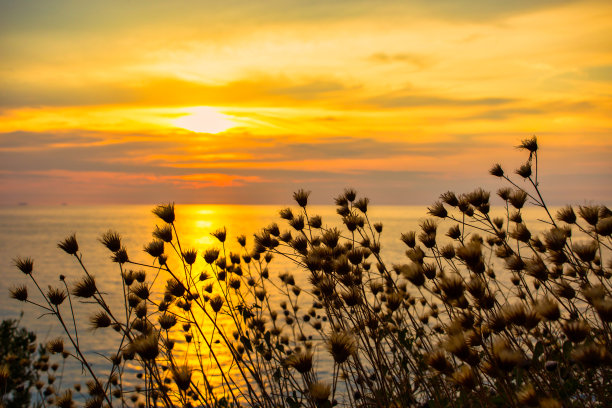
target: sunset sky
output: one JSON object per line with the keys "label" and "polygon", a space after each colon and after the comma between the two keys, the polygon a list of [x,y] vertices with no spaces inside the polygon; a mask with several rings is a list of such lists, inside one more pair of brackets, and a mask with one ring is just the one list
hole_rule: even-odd
{"label": "sunset sky", "polygon": [[464,192],[480,186],[495,190],[500,184],[487,171],[497,161],[510,172],[527,157],[514,148],[521,140],[536,134],[542,149],[540,159],[542,189],[553,204],[601,202],[612,204],[612,1],[486,1],[474,0],[406,1],[288,0],[162,1],[0,0],[0,204],[51,204],[156,203],[160,202],[274,204],[288,202],[296,188],[311,189],[314,202],[325,204],[350,185],[380,204],[431,204],[445,190]]}

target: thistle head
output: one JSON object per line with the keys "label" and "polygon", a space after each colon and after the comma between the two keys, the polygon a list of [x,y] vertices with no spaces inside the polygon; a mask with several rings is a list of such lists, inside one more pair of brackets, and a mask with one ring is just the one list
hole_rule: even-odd
{"label": "thistle head", "polygon": [[97,289],[94,277],[90,275],[85,275],[79,282],[75,283],[71,291],[74,296],[85,298],[89,298],[95,295]]}
{"label": "thistle head", "polygon": [[188,390],[190,386],[191,382],[192,371],[189,367],[185,365],[180,365],[182,366],[177,366],[172,369],[172,374],[174,381],[177,386],[179,390],[184,391]]}
{"label": "thistle head", "polygon": [[288,367],[292,367],[300,373],[305,374],[311,371],[313,366],[313,353],[310,351],[302,351],[291,354],[286,360],[285,358],[285,363]]}
{"label": "thistle head", "polygon": [[309,196],[311,192],[303,189],[299,189],[299,190],[293,193],[293,198],[297,203],[300,207],[305,208],[307,205]]}
{"label": "thistle head", "polygon": [[226,228],[224,227],[217,230],[210,234],[222,243],[224,243],[226,239],[227,233]]}
{"label": "thistle head", "polygon": [[175,220],[174,203],[169,203],[164,205],[158,205],[152,210],[153,214],[157,216],[165,222],[171,225]]}
{"label": "thistle head", "polygon": [[46,295],[49,301],[52,305],[57,306],[61,305],[66,298],[67,296],[64,290],[63,290],[49,286],[49,288]]}
{"label": "thistle head", "polygon": [[326,345],[336,364],[342,364],[351,356],[357,352],[357,345],[353,337],[350,333],[343,331],[339,332],[333,332],[329,337]]}
{"label": "thistle head", "polygon": [[72,235],[68,237],[57,245],[59,248],[63,250],[70,255],[76,255],[79,249],[75,234],[72,234]]}
{"label": "thistle head", "polygon": [[27,275],[30,275],[33,271],[33,263],[34,263],[33,259],[28,257],[24,258],[18,257],[13,260],[15,266],[22,272]]}
{"label": "thistle head", "polygon": [[24,285],[18,285],[20,286],[13,287],[9,290],[10,294],[10,297],[17,300],[25,302],[28,298],[28,294],[27,287]]}

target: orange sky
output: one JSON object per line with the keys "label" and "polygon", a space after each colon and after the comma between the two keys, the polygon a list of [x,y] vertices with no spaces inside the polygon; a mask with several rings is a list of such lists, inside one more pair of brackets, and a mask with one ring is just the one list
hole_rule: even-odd
{"label": "orange sky", "polygon": [[258,5],[248,1],[129,1],[85,2],[74,0],[46,2],[0,0],[0,204],[119,203],[281,203],[290,201],[291,192],[300,187],[312,190],[315,202],[327,204],[345,187],[353,186],[379,204],[428,204],[446,190],[466,191],[481,185],[494,190],[498,185],[486,172],[497,160],[511,170],[526,158],[513,147],[523,139],[537,134],[541,148],[542,188],[552,203],[612,202],[612,3],[601,1],[526,1],[502,2],[457,0],[396,2],[271,0]]}

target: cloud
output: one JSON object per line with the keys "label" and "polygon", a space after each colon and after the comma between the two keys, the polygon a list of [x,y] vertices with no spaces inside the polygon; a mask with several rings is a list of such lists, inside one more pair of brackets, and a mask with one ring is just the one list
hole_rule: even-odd
{"label": "cloud", "polygon": [[3,91],[0,95],[0,106],[7,108],[55,106],[119,105],[158,106],[170,107],[175,106],[272,106],[310,101],[317,104],[334,94],[354,90],[356,86],[349,86],[334,78],[323,77],[303,78],[289,78],[281,76],[270,76],[253,74],[247,78],[239,79],[220,84],[209,84],[172,77],[158,77],[142,78],[136,81],[126,83],[120,82],[92,82],[73,85],[31,82],[26,84],[6,81],[2,84]]}
{"label": "cloud", "polygon": [[381,52],[370,55],[367,59],[368,61],[376,63],[404,63],[409,64],[421,69],[427,68],[432,66],[434,62],[432,57],[426,55],[413,53],[400,53],[390,54]]}
{"label": "cloud", "polygon": [[469,107],[480,106],[503,105],[518,101],[518,99],[503,97],[467,98],[453,98],[424,95],[415,95],[400,93],[391,93],[370,98],[364,101],[367,104],[374,106],[386,108],[426,107]]}

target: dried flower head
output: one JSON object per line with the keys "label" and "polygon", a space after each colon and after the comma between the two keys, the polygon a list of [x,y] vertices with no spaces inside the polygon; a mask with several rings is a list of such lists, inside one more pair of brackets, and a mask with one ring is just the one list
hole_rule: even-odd
{"label": "dried flower head", "polygon": [[298,371],[299,373],[303,374],[307,373],[312,370],[313,364],[313,353],[310,351],[300,351],[292,354],[285,360],[285,364],[289,367],[291,367]]}
{"label": "dried flower head", "polygon": [[57,353],[62,353],[64,350],[64,344],[62,339],[61,338],[57,338],[52,340],[51,340],[47,343],[46,347],[48,351],[54,354]]}
{"label": "dried flower head", "polygon": [[111,230],[106,231],[98,240],[112,252],[120,251],[121,247],[121,239],[120,235],[116,232]]}
{"label": "dried flower head", "polygon": [[78,252],[79,248],[76,238],[76,234],[72,234],[72,235],[68,237],[63,241],[59,243],[58,242],[58,247],[63,250],[67,253],[71,255],[75,255]]}
{"label": "dried flower head", "polygon": [[57,288],[52,288],[50,285],[46,295],[48,299],[51,304],[57,306],[61,305],[66,298],[67,296],[65,291]]}
{"label": "dried flower head", "polygon": [[524,178],[527,178],[531,176],[532,172],[531,164],[528,162],[519,167],[515,172],[515,173]]}
{"label": "dried flower head", "polygon": [[541,298],[536,302],[535,307],[536,312],[544,319],[550,321],[554,321],[560,319],[560,312],[558,303],[553,299],[547,296]]}
{"label": "dried flower head", "polygon": [[297,203],[300,207],[306,207],[307,205],[309,196],[311,192],[303,189],[299,189],[299,190],[293,193],[293,198]]}
{"label": "dried flower head", "polygon": [[217,230],[210,234],[222,243],[224,243],[226,239],[227,233],[226,228],[224,227]]}
{"label": "dried flower head", "polygon": [[10,294],[10,297],[17,300],[25,302],[28,298],[28,294],[27,287],[24,285],[18,285],[20,286],[13,287],[9,290]]}
{"label": "dried flower head", "polygon": [[169,203],[164,205],[158,205],[152,210],[153,214],[157,216],[165,222],[171,225],[175,220],[174,203]]}
{"label": "dried flower head", "polygon": [[156,333],[152,333],[148,335],[136,338],[131,344],[131,347],[135,353],[136,353],[144,360],[152,360],[156,358],[159,353],[158,338]]}
{"label": "dried flower head", "polygon": [[215,296],[211,298],[209,302],[214,312],[217,313],[220,311],[223,305],[224,301],[222,297],[218,295],[215,295]]}
{"label": "dried flower head", "polygon": [[598,206],[579,206],[578,211],[579,215],[589,224],[592,226],[596,226],[599,219],[600,207]]}
{"label": "dried flower head", "polygon": [[140,299],[144,300],[148,299],[150,295],[150,291],[148,285],[144,283],[140,283],[135,285],[130,288],[132,293],[138,297]]}
{"label": "dried flower head", "polygon": [[497,163],[493,165],[493,166],[489,171],[490,174],[497,177],[502,177],[504,176],[504,172],[500,164],[498,163]]}
{"label": "dried flower head", "polygon": [[175,382],[179,390],[184,391],[188,390],[191,384],[191,380],[192,372],[190,368],[185,365],[180,366],[172,368],[172,375]]}
{"label": "dried flower head", "polygon": [[94,277],[90,275],[85,275],[79,282],[75,283],[71,291],[74,296],[85,298],[89,298],[95,295],[97,291],[97,289]]}
{"label": "dried flower head", "polygon": [[538,395],[536,391],[531,383],[526,383],[517,393],[517,399],[522,406],[535,407],[538,405]]}
{"label": "dried flower head", "polygon": [[339,332],[332,332],[327,341],[327,348],[336,363],[341,364],[345,362],[348,358],[356,353],[357,349],[357,345],[352,335],[344,331]]}
{"label": "dried flower head", "polygon": [[33,270],[33,259],[28,257],[29,258],[24,258],[18,257],[13,260],[15,266],[22,272],[27,275],[31,274]]}
{"label": "dried flower head", "polygon": [[562,327],[563,331],[569,340],[575,343],[579,343],[583,341],[589,334],[591,329],[589,325],[586,321],[582,320],[578,320],[574,321],[569,321],[563,324]]}
{"label": "dried flower head", "polygon": [[156,239],[145,245],[144,250],[146,252],[153,257],[156,258],[160,256],[164,253],[164,241],[157,239]]}
{"label": "dried flower head", "polygon": [[331,394],[331,385],[327,383],[324,383],[320,381],[310,383],[309,388],[309,392],[311,397],[315,402],[319,406],[323,406],[324,403],[327,402]]}
{"label": "dried flower head", "polygon": [[90,323],[93,329],[104,328],[108,327],[111,323],[111,319],[110,318],[105,312],[101,311],[99,311],[99,312],[90,317]]}

